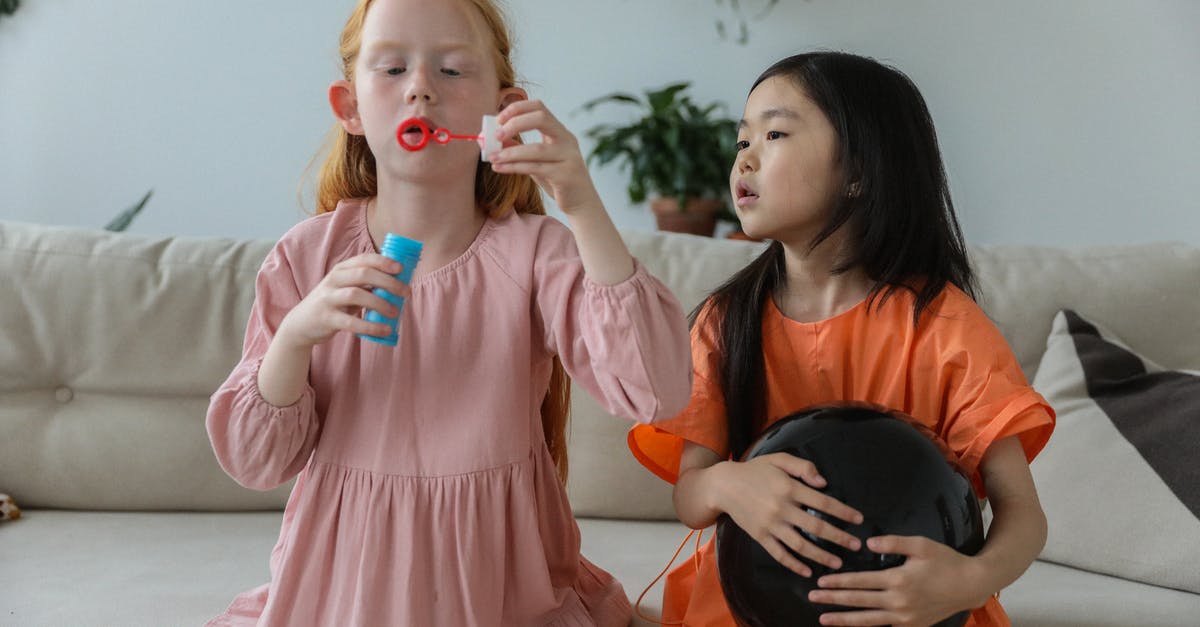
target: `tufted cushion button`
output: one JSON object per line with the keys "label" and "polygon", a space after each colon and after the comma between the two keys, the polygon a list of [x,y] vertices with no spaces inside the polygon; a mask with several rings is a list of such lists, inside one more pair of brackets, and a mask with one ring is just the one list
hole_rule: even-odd
{"label": "tufted cushion button", "polygon": [[68,387],[64,386],[56,389],[54,395],[56,400],[61,403],[69,403],[73,398],[73,391]]}

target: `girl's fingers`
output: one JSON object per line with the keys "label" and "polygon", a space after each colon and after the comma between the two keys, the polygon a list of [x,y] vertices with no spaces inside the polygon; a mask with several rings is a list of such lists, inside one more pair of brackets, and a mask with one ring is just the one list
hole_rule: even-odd
{"label": "girl's fingers", "polygon": [[783,523],[774,530],[774,537],[798,554],[803,556],[814,562],[822,564],[832,569],[838,569],[843,565],[839,558],[809,542],[790,524]]}
{"label": "girl's fingers", "polygon": [[852,524],[859,524],[864,520],[861,513],[838,500],[804,485],[798,484],[793,489],[791,496],[795,502]]}
{"label": "girl's fingers", "polygon": [[777,453],[766,456],[772,464],[786,472],[793,477],[801,479],[811,486],[819,488],[824,488],[827,482],[820,474],[814,464],[808,460],[785,453]]}
{"label": "girl's fingers", "polygon": [[491,161],[493,165],[500,163],[527,162],[554,162],[563,161],[568,154],[556,146],[538,143],[539,144],[517,144],[503,149],[493,154]]}
{"label": "girl's fingers", "polygon": [[817,583],[821,588],[832,589],[879,590],[887,588],[892,575],[887,573],[890,569],[876,571],[861,571],[826,575],[820,578]]}
{"label": "girl's fingers", "polygon": [[354,266],[338,269],[330,273],[327,278],[331,287],[337,289],[348,287],[371,289],[378,287],[402,298],[408,298],[411,294],[411,288],[403,282],[391,275],[372,267],[364,266]]}
{"label": "girl's fingers", "polygon": [[343,261],[334,266],[333,270],[343,270],[353,268],[366,266],[375,268],[387,274],[396,274],[400,272],[402,268],[402,263],[374,252],[359,255]]}
{"label": "girl's fingers", "polygon": [[875,590],[814,590],[809,593],[808,599],[812,602],[858,608],[881,609],[885,607],[886,598],[885,593]]}
{"label": "girl's fingers", "polygon": [[918,556],[926,554],[928,549],[942,545],[922,536],[908,536],[887,535],[868,538],[868,548],[877,553],[910,556]]}
{"label": "girl's fingers", "polygon": [[864,611],[823,613],[820,617],[820,625],[833,625],[859,627],[890,625],[898,622],[891,612],[880,610],[868,610]]}
{"label": "girl's fingers", "polygon": [[760,545],[766,550],[769,555],[786,568],[803,577],[812,577],[812,572],[810,568],[790,553],[779,540],[772,536],[769,536],[760,541]]}
{"label": "girl's fingers", "polygon": [[338,312],[334,315],[333,323],[334,328],[357,334],[369,335],[379,337],[387,337],[391,332],[390,326],[380,323],[374,323],[367,321],[360,317],[342,312]]}
{"label": "girl's fingers", "polygon": [[372,309],[390,318],[396,317],[399,313],[396,307],[381,297],[368,290],[356,287],[343,287],[331,292],[328,304],[342,311],[349,309]]}
{"label": "girl's fingers", "polygon": [[[555,164],[550,162],[540,162],[512,161],[514,162],[493,163],[492,167],[495,172],[505,174],[513,174],[528,175],[532,177],[536,180],[542,178],[552,175],[555,171]],[[538,183],[544,187],[544,181],[539,180]]]}
{"label": "girl's fingers", "polygon": [[504,107],[496,116],[496,121],[498,125],[502,126],[514,118],[532,112],[542,110],[549,112],[547,108],[541,100],[533,99],[526,99],[513,102]]}
{"label": "girl's fingers", "polygon": [[832,542],[852,551],[858,551],[861,547],[862,543],[857,537],[842,530],[836,526],[818,517],[798,509],[795,509],[788,518],[789,523],[806,531],[822,539]]}
{"label": "girl's fingers", "polygon": [[512,114],[506,121],[500,124],[499,135],[501,140],[515,137],[521,133],[532,131],[538,131],[543,137],[543,143],[556,143],[574,141],[574,137],[556,117],[543,107],[531,111]]}

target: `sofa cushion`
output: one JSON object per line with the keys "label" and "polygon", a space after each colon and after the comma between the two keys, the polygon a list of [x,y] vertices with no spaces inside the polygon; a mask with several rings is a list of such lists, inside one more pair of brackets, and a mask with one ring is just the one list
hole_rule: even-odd
{"label": "sofa cushion", "polygon": [[1049,537],[1041,558],[1056,562],[1154,584],[1200,592],[1200,469],[1194,448],[1200,437],[1200,373],[1167,370],[1140,356],[1107,331],[1069,310],[1057,313],[1034,384],[1058,412],[1057,428],[1048,445],[1031,466],[1049,524]]}
{"label": "sofa cushion", "polygon": [[[1192,624],[1200,613],[1200,595],[1134,582],[1036,560],[1021,578],[1000,593],[1000,599],[1014,626],[1063,627],[1127,627],[1131,625],[1173,627]],[[584,519],[579,521],[584,555],[613,574],[623,585],[630,600],[634,602],[665,566],[689,530],[679,523]],[[640,610],[649,620],[634,618],[633,627],[649,627],[661,614],[663,592],[661,579],[643,598]],[[686,559],[693,545],[690,540],[675,565]],[[703,537],[705,542],[713,536],[710,528]]]}
{"label": "sofa cushion", "polygon": [[209,397],[236,363],[254,290],[254,276],[271,243],[209,238],[162,238],[90,230],[1,223],[0,232],[0,474],[7,490],[26,508],[226,510],[280,508],[289,488],[262,493],[243,489],[224,474],[211,451],[203,424]]}
{"label": "sofa cushion", "polygon": [[[0,624],[45,627],[67,625],[120,625],[124,627],[158,627],[166,625],[200,625],[226,608],[236,594],[268,581],[268,560],[279,533],[282,512],[251,513],[95,512],[31,510],[20,520],[0,526],[0,546],[4,547],[5,567],[0,569],[0,597],[5,600]],[[1200,595],[1133,582],[1039,561],[1000,596],[1015,625],[1067,627],[1125,627],[1129,625],[1175,626],[1193,624],[1200,613]],[[688,530],[677,523],[583,519],[579,521],[584,555],[621,581],[631,601],[656,577]],[[648,592],[642,604],[643,613],[652,617],[659,615],[662,594],[661,583]],[[634,619],[634,627],[646,627],[656,623]]]}
{"label": "sofa cushion", "polygon": [[1005,336],[1027,377],[1032,380],[1045,347],[1045,340],[1056,312],[1064,307],[1082,311],[1130,341],[1148,357],[1168,368],[1194,367],[1195,356],[1200,353],[1200,253],[1200,248],[1179,243],[1147,243],[1130,245],[1082,247],[1078,248],[1004,245],[970,246],[970,254],[981,286],[980,305]]}

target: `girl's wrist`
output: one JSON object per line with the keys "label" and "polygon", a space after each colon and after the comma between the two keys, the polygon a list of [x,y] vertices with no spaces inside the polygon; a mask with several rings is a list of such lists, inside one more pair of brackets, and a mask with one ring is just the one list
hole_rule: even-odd
{"label": "girl's wrist", "polygon": [[291,327],[288,323],[288,319],[286,316],[281,322],[272,341],[272,346],[277,346],[279,350],[294,354],[305,352],[309,352],[315,344],[307,342],[302,338],[293,333]]}
{"label": "girl's wrist", "polygon": [[607,214],[598,192],[592,185],[587,190],[569,196],[578,196],[578,198],[556,198],[556,203],[563,212],[572,218],[583,217],[594,214]]}
{"label": "girl's wrist", "polygon": [[991,575],[994,571],[986,556],[968,556],[963,573],[963,579],[967,584],[964,588],[973,592],[968,601],[972,609],[980,607],[986,603],[989,598],[999,591],[999,585]]}
{"label": "girl's wrist", "polygon": [[728,496],[730,488],[730,470],[735,469],[731,465],[737,462],[723,460],[706,469],[706,488],[703,493],[707,495],[705,506],[716,514],[727,513]]}
{"label": "girl's wrist", "polygon": [[284,333],[281,328],[268,347],[267,354],[272,354],[277,362],[294,363],[310,360],[314,344],[309,344],[302,339]]}

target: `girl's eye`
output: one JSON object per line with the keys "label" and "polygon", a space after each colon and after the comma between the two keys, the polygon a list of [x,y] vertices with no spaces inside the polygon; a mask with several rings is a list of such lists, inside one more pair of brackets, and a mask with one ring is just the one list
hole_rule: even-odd
{"label": "girl's eye", "polygon": [[782,132],[776,131],[770,131],[766,134],[766,138],[769,140],[779,139],[786,136],[786,134]]}
{"label": "girl's eye", "polygon": [[462,74],[457,70],[449,68],[441,68],[442,73],[448,76],[459,76]]}
{"label": "girl's eye", "polygon": [[749,146],[749,142],[745,140],[739,140],[735,145],[736,151],[741,151]]}
{"label": "girl's eye", "polygon": [[393,67],[386,70],[386,73],[391,76],[397,76],[404,73],[406,70],[406,68],[400,67]]}

